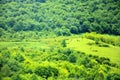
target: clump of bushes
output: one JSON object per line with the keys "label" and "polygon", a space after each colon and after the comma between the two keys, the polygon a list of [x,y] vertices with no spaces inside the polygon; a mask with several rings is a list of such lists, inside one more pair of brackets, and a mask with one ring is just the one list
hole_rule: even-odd
{"label": "clump of bushes", "polygon": [[56,77],[60,74],[59,73],[58,69],[55,68],[51,66],[39,66],[35,69],[35,73],[40,76],[47,79],[49,77]]}
{"label": "clump of bushes", "polygon": [[[115,46],[120,46],[120,37],[118,36],[106,35],[98,34],[94,32],[90,33],[87,33],[83,35],[85,37],[89,39],[90,39],[94,40],[97,45],[99,42],[99,41],[103,42],[114,45]],[[105,46],[106,48],[106,45],[102,45]],[[108,46],[107,45],[107,47],[108,47]]]}

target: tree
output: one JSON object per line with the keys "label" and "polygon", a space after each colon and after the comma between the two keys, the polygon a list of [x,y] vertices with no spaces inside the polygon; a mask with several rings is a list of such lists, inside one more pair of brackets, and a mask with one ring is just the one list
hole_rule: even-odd
{"label": "tree", "polygon": [[46,0],[35,0],[38,2],[46,2]]}
{"label": "tree", "polygon": [[67,45],[65,38],[64,41],[63,39],[61,43],[62,47],[66,47]]}
{"label": "tree", "polygon": [[105,80],[104,74],[103,71],[99,71],[95,76],[94,80]]}
{"label": "tree", "polygon": [[0,28],[0,38],[4,33],[4,29]]}
{"label": "tree", "polygon": [[105,80],[120,80],[120,74],[113,73],[109,73],[107,76],[107,79]]}
{"label": "tree", "polygon": [[69,61],[73,63],[75,63],[77,59],[76,60],[76,56],[72,54],[72,55],[69,56]]}
{"label": "tree", "polygon": [[9,77],[11,75],[11,71],[9,66],[8,65],[4,65],[1,69],[1,70],[0,74],[4,77]]}
{"label": "tree", "polygon": [[70,30],[70,32],[74,34],[78,34],[78,28],[76,26],[72,26]]}
{"label": "tree", "polygon": [[49,66],[39,66],[35,69],[35,73],[40,76],[47,79],[49,77],[54,76],[58,76],[59,73],[57,69],[53,67]]}

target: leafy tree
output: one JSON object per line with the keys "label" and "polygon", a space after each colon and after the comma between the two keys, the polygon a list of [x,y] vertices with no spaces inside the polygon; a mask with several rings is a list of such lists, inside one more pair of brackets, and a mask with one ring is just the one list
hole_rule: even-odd
{"label": "leafy tree", "polygon": [[3,34],[4,36],[4,29],[0,28],[0,38]]}
{"label": "leafy tree", "polygon": [[58,76],[59,73],[57,69],[50,66],[45,66],[41,67],[43,66],[39,66],[35,69],[35,73],[40,76],[47,79],[49,77],[54,76]]}
{"label": "leafy tree", "polygon": [[62,47],[67,47],[67,44],[65,39],[64,40],[63,39],[61,43]]}
{"label": "leafy tree", "polygon": [[104,80],[105,79],[103,71],[98,71],[100,72],[96,74],[94,80]]}
{"label": "leafy tree", "polygon": [[11,75],[11,71],[9,66],[8,65],[4,65],[1,69],[0,72],[1,70],[0,74],[4,77],[9,77]]}
{"label": "leafy tree", "polygon": [[73,50],[69,48],[65,48],[65,50],[63,50],[63,52],[64,54],[69,56],[72,52],[73,54]]}
{"label": "leafy tree", "polygon": [[72,55],[69,56],[69,61],[73,63],[75,63],[77,59],[76,60],[76,56],[72,54]]}
{"label": "leafy tree", "polygon": [[78,34],[78,28],[74,26],[72,26],[70,30],[70,32],[74,34]]}
{"label": "leafy tree", "polygon": [[46,0],[35,0],[38,2],[46,2]]}
{"label": "leafy tree", "polygon": [[20,53],[16,54],[14,58],[18,61],[21,62],[25,60],[25,59],[22,54],[18,54]]}
{"label": "leafy tree", "polygon": [[119,80],[120,79],[120,75],[115,73],[109,73],[107,76],[106,80]]}

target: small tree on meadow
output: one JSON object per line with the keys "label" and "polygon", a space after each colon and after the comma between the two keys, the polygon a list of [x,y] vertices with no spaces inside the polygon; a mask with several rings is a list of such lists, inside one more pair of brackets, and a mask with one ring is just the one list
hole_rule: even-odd
{"label": "small tree on meadow", "polygon": [[62,47],[66,47],[67,46],[65,38],[64,41],[63,39],[61,43]]}

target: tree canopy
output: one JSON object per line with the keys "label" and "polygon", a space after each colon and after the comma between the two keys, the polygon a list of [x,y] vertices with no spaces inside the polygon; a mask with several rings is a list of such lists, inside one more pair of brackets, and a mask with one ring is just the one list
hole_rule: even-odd
{"label": "tree canopy", "polygon": [[[65,34],[69,34],[70,31],[73,34],[77,34],[85,32],[92,32],[103,33],[119,35],[120,33],[120,9],[119,5],[120,1],[118,0],[93,0],[95,1],[87,0],[46,0],[1,0],[0,3],[0,28],[7,31],[9,30],[17,32],[18,31],[46,31],[44,30],[51,31],[51,30],[54,32],[59,35],[60,34],[64,35],[64,34],[63,32],[69,32]],[[56,29],[60,29],[63,28],[64,26],[64,29],[62,29],[63,33],[59,31],[56,33]]]}

